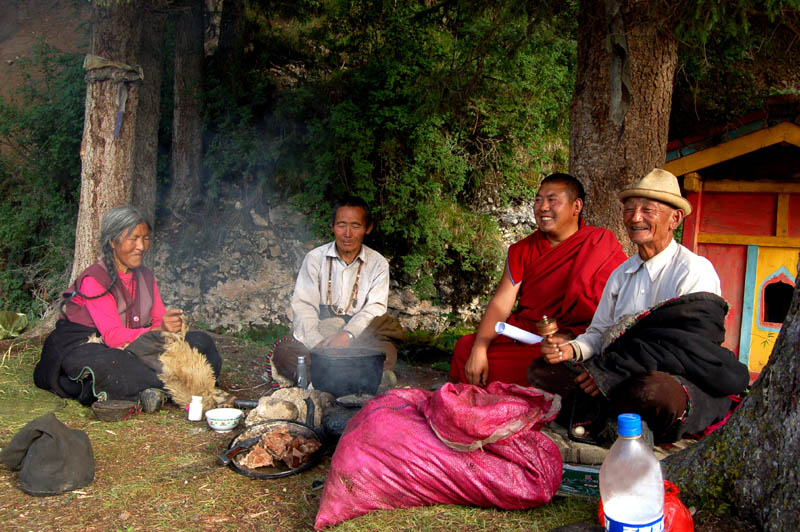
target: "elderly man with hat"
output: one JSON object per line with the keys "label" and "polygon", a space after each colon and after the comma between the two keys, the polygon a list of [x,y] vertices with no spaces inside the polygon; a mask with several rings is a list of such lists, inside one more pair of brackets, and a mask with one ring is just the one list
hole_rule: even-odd
{"label": "elderly man with hat", "polygon": [[638,251],[611,274],[591,323],[585,333],[572,340],[555,335],[545,340],[542,347],[543,358],[531,365],[528,372],[529,384],[562,395],[564,400],[560,421],[580,433],[589,430],[588,438],[598,440],[614,438],[608,422],[623,412],[639,413],[652,431],[656,442],[671,442],[690,435],[698,434],[725,419],[732,406],[731,396],[743,392],[749,381],[749,373],[732,352],[722,346],[727,303],[720,297],[720,280],[711,262],[674,241],[674,231],[691,211],[691,205],[681,196],[677,178],[663,169],[655,169],[631,187],[620,192],[625,228]]}

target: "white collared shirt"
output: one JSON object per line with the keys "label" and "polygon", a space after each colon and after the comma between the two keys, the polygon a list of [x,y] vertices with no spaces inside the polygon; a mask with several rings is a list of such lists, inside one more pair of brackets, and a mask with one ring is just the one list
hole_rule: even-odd
{"label": "white collared shirt", "polygon": [[[348,307],[360,265],[361,269],[356,300],[345,313],[352,317],[342,330],[349,332],[356,338],[375,317],[386,314],[390,279],[388,262],[381,254],[363,244],[358,255],[349,265],[339,256],[333,241],[307,252],[299,271],[291,303],[293,314],[293,337],[310,349],[324,339],[318,328],[320,306],[329,304],[343,310]],[[331,302],[328,301],[328,279],[329,265],[331,269]]]}
{"label": "white collared shirt", "polygon": [[606,330],[625,316],[636,314],[660,302],[690,293],[701,292],[710,292],[721,296],[720,281],[714,267],[708,259],[699,256],[672,240],[668,246],[658,254],[646,261],[642,260],[638,253],[628,259],[612,272],[605,287],[599,304],[589,327],[584,334],[578,336],[575,341],[584,360],[601,351],[603,336]]}

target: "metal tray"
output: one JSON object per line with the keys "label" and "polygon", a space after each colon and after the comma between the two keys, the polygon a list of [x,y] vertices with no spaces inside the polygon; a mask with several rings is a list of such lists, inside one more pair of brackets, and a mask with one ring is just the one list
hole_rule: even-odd
{"label": "metal tray", "polygon": [[[296,421],[280,419],[276,420],[269,420],[249,427],[233,438],[227,451],[218,456],[220,461],[238,473],[254,479],[267,479],[280,478],[303,472],[317,465],[326,450],[324,441],[320,434],[308,425]],[[287,427],[290,434],[294,436],[302,435],[307,438],[317,440],[321,445],[319,449],[312,454],[310,460],[297,468],[291,468],[285,464],[251,469],[240,465],[237,456],[247,451],[258,442],[263,434],[282,427]]]}

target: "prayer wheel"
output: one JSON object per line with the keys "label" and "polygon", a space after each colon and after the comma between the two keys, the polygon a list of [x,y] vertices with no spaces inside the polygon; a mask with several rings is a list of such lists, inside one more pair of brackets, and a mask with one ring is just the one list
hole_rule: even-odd
{"label": "prayer wheel", "polygon": [[545,315],[541,321],[537,322],[537,330],[539,335],[545,337],[550,336],[554,334],[558,331],[558,325],[555,319],[549,318]]}

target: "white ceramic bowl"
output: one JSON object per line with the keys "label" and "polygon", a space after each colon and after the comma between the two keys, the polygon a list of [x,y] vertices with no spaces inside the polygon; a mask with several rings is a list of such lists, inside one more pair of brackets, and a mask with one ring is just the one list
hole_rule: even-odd
{"label": "white ceramic bowl", "polygon": [[208,410],[205,415],[209,427],[216,431],[222,433],[229,432],[239,424],[243,415],[243,411],[235,408],[215,408],[217,409]]}

